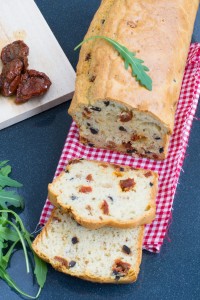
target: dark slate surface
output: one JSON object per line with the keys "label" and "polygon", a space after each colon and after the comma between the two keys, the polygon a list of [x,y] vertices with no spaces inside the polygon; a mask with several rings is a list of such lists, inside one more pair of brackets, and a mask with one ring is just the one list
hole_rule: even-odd
{"label": "dark slate surface", "polygon": [[[200,299],[200,237],[199,233],[200,223],[200,177],[199,172],[200,150],[200,140],[199,136],[200,128],[200,107],[196,113],[197,119],[194,120],[186,156],[175,198],[173,210],[173,219],[160,254],[151,254],[144,251],[140,274],[137,283],[130,285],[103,285],[85,282],[57,272],[50,267],[46,284],[41,295],[40,300],[63,299],[81,299],[85,300],[92,299],[112,299],[163,300],[167,299],[180,300],[184,299],[188,300]],[[0,136],[0,160],[9,159],[13,169],[13,177],[24,183],[24,187],[20,191],[26,202],[26,207],[21,215],[29,231],[34,230],[40,215],[46,196],[48,183],[52,180],[67,133],[72,119],[67,114],[69,103],[65,103],[54,108],[1,131]],[[78,53],[73,51],[74,46],[83,38],[94,13],[100,2],[99,0],[61,0],[57,1],[51,0],[35,0],[41,10],[58,41],[74,67],[77,63]],[[12,260],[10,272],[22,289],[32,294],[36,293],[37,287],[33,282],[32,276],[26,276],[24,261],[21,250],[15,254]],[[22,298],[13,292],[4,282],[0,281],[0,300],[17,300]],[[200,11],[199,11],[193,35],[193,41],[200,42]]]}

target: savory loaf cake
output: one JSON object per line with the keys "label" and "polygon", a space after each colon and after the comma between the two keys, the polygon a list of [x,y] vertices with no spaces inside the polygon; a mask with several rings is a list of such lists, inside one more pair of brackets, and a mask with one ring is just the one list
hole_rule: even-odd
{"label": "savory loaf cake", "polygon": [[69,111],[70,114],[76,122],[80,131],[80,141],[86,145],[114,150],[129,154],[143,156],[155,159],[164,159],[167,154],[169,139],[173,131],[175,112],[180,90],[195,18],[198,7],[199,0],[145,0],[103,0],[92,22],[85,38],[93,36],[105,36],[115,40],[136,54],[138,58],[142,59],[149,70],[148,74],[153,82],[152,91],[147,90],[132,76],[131,69],[125,69],[123,60],[117,51],[108,42],[103,39],[90,40],[82,46],[78,65],[75,92]]}
{"label": "savory loaf cake", "polygon": [[139,267],[141,262],[142,250],[142,244],[144,227],[142,226],[132,229],[118,229],[109,227],[93,230],[84,228],[76,223],[70,216],[59,211],[59,209],[55,209],[52,214],[48,222],[39,235],[38,235],[33,243],[33,248],[37,255],[52,265],[57,270],[73,276],[79,277],[86,280],[104,283],[128,283],[136,280],[139,272]]}
{"label": "savory loaf cake", "polygon": [[80,159],[75,159],[70,161],[65,171],[60,174],[48,187],[48,197],[52,204],[64,211],[70,213],[79,224],[89,228],[99,228],[104,226],[108,226],[122,228],[129,228],[134,227],[152,222],[155,216],[156,207],[155,203],[157,191],[157,173],[148,170],[136,169],[126,166],[122,166],[99,162]]}

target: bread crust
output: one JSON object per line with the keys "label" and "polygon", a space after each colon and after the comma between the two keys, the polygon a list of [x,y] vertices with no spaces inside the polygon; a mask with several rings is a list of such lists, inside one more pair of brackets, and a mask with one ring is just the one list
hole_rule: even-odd
{"label": "bread crust", "polygon": [[[109,43],[102,39],[94,40],[83,44],[77,68],[77,75],[75,89],[75,93],[68,113],[79,123],[75,116],[81,105],[95,105],[95,101],[108,99],[125,105],[129,110],[134,109],[140,112],[144,112],[148,115],[152,116],[164,126],[168,135],[172,134],[174,125],[175,113],[183,76],[195,18],[199,3],[199,0],[178,0],[174,1],[162,0],[149,0],[145,1],[139,0],[132,1],[128,0],[103,0],[92,21],[85,38],[97,35],[107,36],[116,40],[131,51],[136,52],[137,56],[143,60],[150,70],[148,74],[153,79],[153,90],[150,92],[139,84],[132,75],[130,68],[125,70],[123,61]],[[166,138],[164,151],[157,159],[162,159],[166,157],[169,138]],[[90,82],[89,77],[93,75],[96,76],[95,82]],[[89,53],[91,57],[90,61],[85,60]]]}
{"label": "bread crust", "polygon": [[[156,213],[156,203],[155,201],[157,193],[158,187],[158,173],[151,171],[153,175],[153,185],[151,189],[151,195],[150,200],[148,204],[150,208],[143,217],[138,218],[133,220],[126,221],[114,220],[113,218],[101,220],[98,221],[85,219],[78,215],[71,205],[67,205],[63,204],[59,197],[59,195],[55,192],[53,187],[53,183],[48,184],[48,199],[54,206],[59,208],[63,212],[71,214],[76,221],[76,222],[85,227],[89,229],[97,229],[106,226],[125,229],[126,228],[132,228],[151,223],[155,219]],[[54,179],[54,182],[59,181],[60,177],[63,175],[64,171],[63,170],[58,177]],[[70,169],[70,164],[67,164],[66,170]],[[119,167],[130,168],[127,166],[119,165]],[[102,163],[108,165],[112,165],[112,164],[105,162]],[[96,161],[92,162],[100,163]],[[147,172],[151,170],[145,170]],[[136,169],[139,170],[141,169]]]}
{"label": "bread crust", "polygon": [[39,235],[38,234],[32,244],[33,249],[38,256],[43,260],[52,265],[52,267],[56,270],[64,273],[69,275],[77,277],[81,279],[93,282],[104,283],[109,283],[120,284],[131,283],[136,281],[140,270],[140,266],[142,258],[142,244],[144,233],[144,226],[140,226],[140,231],[138,241],[137,252],[138,250],[137,256],[137,260],[136,265],[134,270],[130,269],[127,276],[123,277],[118,281],[117,282],[114,278],[108,277],[109,278],[96,277],[86,271],[84,275],[76,273],[76,274],[59,262],[52,260],[41,252],[40,252],[38,248],[38,244],[40,243],[47,233],[48,232],[48,228],[52,222],[53,218],[57,216],[57,211],[60,211],[56,208],[54,208],[49,219]]}

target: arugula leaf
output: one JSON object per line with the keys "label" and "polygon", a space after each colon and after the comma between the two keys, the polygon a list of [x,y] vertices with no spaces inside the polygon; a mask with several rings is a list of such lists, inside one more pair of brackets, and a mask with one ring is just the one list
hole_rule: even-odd
{"label": "arugula leaf", "polygon": [[[25,228],[23,223],[20,217],[14,211],[7,208],[8,206],[12,205],[15,207],[23,207],[23,199],[15,191],[5,190],[5,187],[21,187],[22,184],[10,178],[9,175],[12,169],[10,165],[6,165],[8,160],[0,162],[0,276],[9,286],[22,295],[31,299],[37,299],[39,296],[46,280],[47,271],[47,267],[46,263],[39,258],[34,252],[32,248],[31,235]],[[29,272],[29,262],[27,250],[27,245],[29,246],[32,252],[34,259],[35,264],[34,273],[36,277],[39,288],[37,295],[34,297],[25,293],[19,288],[17,286],[10,276],[6,270],[8,266],[11,255],[12,255],[16,245],[20,241],[24,252],[24,253],[27,272]],[[11,214],[13,221],[9,217]]]}
{"label": "arugula leaf", "polygon": [[8,285],[22,295],[28,298],[33,299],[37,299],[41,290],[41,288],[38,293],[35,297],[34,297],[30,295],[27,294],[17,287],[16,283],[15,283],[7,272],[0,266],[0,277],[4,280],[5,280]]}
{"label": "arugula leaf", "polygon": [[3,187],[7,187],[5,186],[12,187],[17,187],[15,188],[19,187],[22,187],[22,184],[6,176],[3,176],[1,173],[0,175],[0,186]]}
{"label": "arugula leaf", "polygon": [[39,285],[42,289],[46,281],[47,271],[48,271],[47,266],[47,264],[42,260],[34,253],[33,252],[34,257],[35,265],[34,273],[36,277],[38,285]]}
{"label": "arugula leaf", "polygon": [[10,165],[8,165],[6,166],[1,168],[0,170],[0,174],[2,174],[4,176],[8,176],[11,172],[12,170]]}
{"label": "arugula leaf", "polygon": [[32,247],[32,243],[30,238],[31,236],[26,230],[25,237],[29,246],[33,252],[34,259],[35,265],[34,273],[36,277],[38,285],[39,285],[42,289],[45,283],[48,269],[47,268],[47,264],[37,256],[37,254],[33,251]]}
{"label": "arugula leaf", "polygon": [[16,242],[14,241],[18,240],[18,233],[17,235],[16,231],[13,230],[8,227],[7,227],[0,225],[0,233],[1,239],[4,239],[5,241],[9,241]]}
{"label": "arugula leaf", "polygon": [[140,84],[146,88],[150,91],[152,90],[152,80],[146,72],[150,70],[144,65],[143,66],[144,61],[135,57],[136,53],[129,51],[127,48],[116,41],[108,37],[104,36],[93,36],[91,37],[86,39],[82,41],[79,45],[74,48],[74,50],[76,50],[84,43],[94,39],[103,39],[110,43],[118,52],[124,61],[125,63],[125,68],[126,70],[130,66],[132,70],[132,74]]}
{"label": "arugula leaf", "polygon": [[0,168],[9,162],[9,160],[4,160],[6,161],[0,161]]}
{"label": "arugula leaf", "polygon": [[15,241],[10,247],[6,254],[2,257],[0,265],[2,266],[2,268],[6,269],[8,265],[9,261],[10,258],[13,253],[13,251],[16,245],[19,241],[21,239],[17,238],[19,239]]}
{"label": "arugula leaf", "polygon": [[1,207],[6,209],[9,205],[11,205],[15,207],[19,207],[23,208],[23,198],[17,194],[13,191],[9,191],[1,190],[0,193],[0,205]]}

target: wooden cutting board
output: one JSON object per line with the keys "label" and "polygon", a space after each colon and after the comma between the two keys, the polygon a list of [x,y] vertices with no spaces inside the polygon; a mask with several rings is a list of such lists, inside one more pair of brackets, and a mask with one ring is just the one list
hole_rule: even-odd
{"label": "wooden cutting board", "polygon": [[[21,39],[29,46],[29,68],[37,70],[46,73],[52,81],[52,85],[47,93],[43,96],[31,99],[29,102],[23,104],[17,105],[14,102],[14,96],[6,98],[0,95],[0,129],[2,129],[48,109],[65,101],[71,99],[74,89],[75,77],[75,73],[72,67],[42,15],[37,6],[33,0],[7,0],[1,1],[0,14],[0,51],[6,45],[16,40]],[[2,64],[0,61],[0,71],[2,68]]]}

